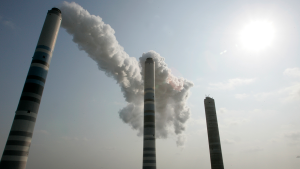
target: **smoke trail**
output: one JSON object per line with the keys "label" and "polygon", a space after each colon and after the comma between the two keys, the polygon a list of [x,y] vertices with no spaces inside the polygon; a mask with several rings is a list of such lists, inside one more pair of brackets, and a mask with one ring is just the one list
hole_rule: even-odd
{"label": "smoke trail", "polygon": [[157,138],[166,138],[174,133],[178,136],[177,143],[180,146],[184,144],[183,132],[185,129],[185,123],[188,119],[190,115],[190,111],[186,104],[189,93],[189,89],[194,85],[185,79],[175,77],[165,63],[164,58],[154,51],[150,51],[142,55],[138,62],[135,57],[130,57],[119,44],[114,34],[114,30],[107,24],[105,24],[99,16],[92,15],[86,10],[76,3],[63,2],[60,8],[62,11],[62,22],[61,26],[66,29],[69,34],[73,36],[73,41],[78,44],[78,48],[85,51],[93,60],[97,62],[99,69],[105,72],[107,76],[115,79],[121,88],[121,90],[128,105],[119,111],[120,118],[134,129],[138,130],[138,135],[142,135],[143,129],[143,86],[144,64],[147,57],[152,57],[155,62],[156,111],[156,134]]}

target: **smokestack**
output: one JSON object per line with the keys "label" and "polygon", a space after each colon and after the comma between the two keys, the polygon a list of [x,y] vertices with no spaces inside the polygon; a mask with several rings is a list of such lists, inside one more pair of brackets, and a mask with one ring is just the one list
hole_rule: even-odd
{"label": "smokestack", "polygon": [[152,58],[147,58],[145,62],[144,91],[144,132],[143,153],[143,169],[156,169],[156,155],[155,136],[155,90],[154,86],[155,82],[155,67],[154,62]]}
{"label": "smokestack", "polygon": [[53,8],[48,11],[37,45],[29,70],[17,109],[15,115],[11,129],[7,140],[0,164],[0,169],[25,169],[26,167],[28,156],[35,124],[46,79],[49,68],[50,62],[58,33],[62,19],[61,15],[61,11],[57,8]]}
{"label": "smokestack", "polygon": [[222,154],[220,140],[216,111],[214,99],[210,98],[211,97],[206,97],[206,99],[204,99],[205,111],[207,127],[208,137],[209,147],[211,163],[211,169],[224,169]]}

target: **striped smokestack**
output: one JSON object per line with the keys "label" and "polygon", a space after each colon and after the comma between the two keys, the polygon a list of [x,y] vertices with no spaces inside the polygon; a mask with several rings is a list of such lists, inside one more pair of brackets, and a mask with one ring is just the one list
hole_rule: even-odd
{"label": "striped smokestack", "polygon": [[211,169],[224,169],[222,154],[221,148],[220,137],[219,133],[217,117],[214,99],[210,98],[211,97],[206,97],[204,101],[205,109],[206,120],[207,126],[208,138],[210,155],[211,165]]}
{"label": "striped smokestack", "polygon": [[155,130],[155,90],[154,86],[155,82],[155,71],[154,73],[155,67],[154,62],[152,58],[147,58],[145,62],[145,66],[144,93],[144,130],[143,151],[143,169],[156,169],[156,161]]}
{"label": "striped smokestack", "polygon": [[39,108],[50,63],[57,36],[60,26],[62,18],[60,9],[53,8],[48,11],[36,48],[29,70],[17,109],[9,135],[7,140],[1,160],[0,165],[0,169],[25,169],[26,167],[29,151],[35,124]]}

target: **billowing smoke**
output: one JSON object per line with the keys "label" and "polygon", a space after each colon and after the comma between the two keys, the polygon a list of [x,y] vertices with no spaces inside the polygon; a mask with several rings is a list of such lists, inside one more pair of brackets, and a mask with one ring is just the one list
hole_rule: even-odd
{"label": "billowing smoke", "polygon": [[155,63],[155,92],[156,98],[155,102],[156,106],[156,138],[166,138],[171,135],[177,134],[177,146],[183,145],[185,139],[183,133],[185,129],[185,124],[190,115],[190,111],[186,104],[189,93],[189,89],[194,85],[190,82],[183,78],[178,78],[173,75],[162,57],[153,50],[143,54],[139,61],[135,58],[129,56],[119,44],[114,34],[114,30],[107,24],[105,24],[99,16],[92,15],[78,4],[74,3],[63,2],[60,8],[62,11],[62,26],[69,34],[73,36],[73,41],[78,44],[78,48],[85,51],[93,60],[97,62],[99,69],[105,72],[107,76],[115,79],[121,88],[125,99],[128,105],[119,111],[120,118],[134,129],[138,131],[138,135],[141,136],[143,131],[143,90],[144,86],[143,81],[144,69],[144,65],[146,58],[150,57],[154,59]]}

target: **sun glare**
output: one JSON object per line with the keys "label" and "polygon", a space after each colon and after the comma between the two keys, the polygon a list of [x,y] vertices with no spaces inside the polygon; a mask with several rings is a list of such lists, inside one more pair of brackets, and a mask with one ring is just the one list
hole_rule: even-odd
{"label": "sun glare", "polygon": [[241,35],[241,39],[243,46],[247,49],[257,51],[261,50],[267,47],[268,46],[270,46],[274,38],[274,30],[273,26],[271,22],[261,21],[254,21],[256,22],[251,22],[251,23],[245,26],[240,35]]}

